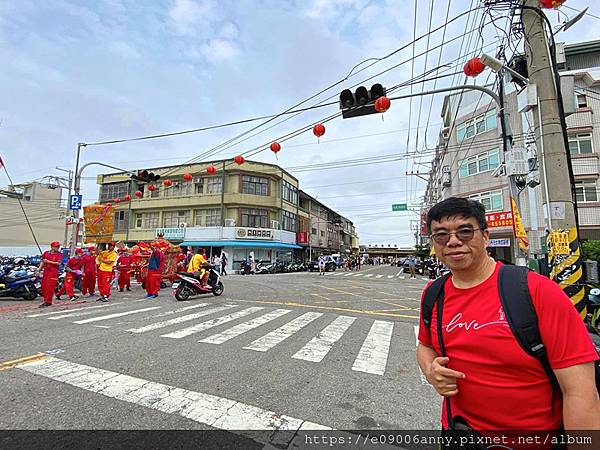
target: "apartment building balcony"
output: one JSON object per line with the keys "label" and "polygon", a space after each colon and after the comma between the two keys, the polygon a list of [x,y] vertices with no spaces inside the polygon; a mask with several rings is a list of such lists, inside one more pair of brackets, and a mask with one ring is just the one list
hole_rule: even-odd
{"label": "apartment building balcony", "polygon": [[573,172],[574,176],[580,176],[593,175],[597,176],[600,174],[599,157],[598,153],[593,153],[589,154],[585,154],[573,155],[571,157]]}

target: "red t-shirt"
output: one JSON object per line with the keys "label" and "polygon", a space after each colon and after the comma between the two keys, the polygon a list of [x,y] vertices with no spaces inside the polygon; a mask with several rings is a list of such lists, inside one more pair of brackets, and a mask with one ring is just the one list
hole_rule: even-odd
{"label": "red t-shirt", "polygon": [[131,268],[131,264],[132,260],[131,256],[127,255],[120,255],[117,261],[117,269],[120,270],[124,271],[132,269]]}
{"label": "red t-shirt", "polygon": [[96,271],[96,256],[94,255],[85,254],[81,258],[85,274],[86,273],[92,273]]}
{"label": "red t-shirt", "polygon": [[[62,255],[60,252],[56,253],[53,253],[49,251],[45,251],[42,256],[42,258],[47,260],[60,263],[62,260]],[[45,273],[49,273],[58,274],[59,265],[49,264],[44,264],[43,268]]]}
{"label": "red t-shirt", "polygon": [[[451,278],[446,282],[443,315],[443,336],[450,369],[465,373],[466,378],[458,380],[458,394],[451,398],[452,414],[463,416],[472,428],[478,430],[557,430],[562,422],[562,402],[559,395],[555,396],[554,415],[551,409],[552,387],[539,361],[525,353],[515,338],[505,318],[498,292],[498,273],[501,263],[497,263],[494,274],[478,286],[466,289],[455,288]],[[595,361],[598,357],[584,324],[570,300],[557,283],[531,271],[528,276],[529,291],[538,316],[541,336],[547,349],[550,365],[554,370]],[[423,344],[434,348],[440,356],[437,329],[437,308],[434,308],[431,325],[431,336],[421,320],[418,340]],[[442,410],[442,425],[447,428],[445,404]]]}

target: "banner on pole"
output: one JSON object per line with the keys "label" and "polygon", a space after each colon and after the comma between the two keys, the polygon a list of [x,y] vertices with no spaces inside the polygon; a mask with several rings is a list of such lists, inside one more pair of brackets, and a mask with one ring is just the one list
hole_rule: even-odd
{"label": "banner on pole", "polygon": [[523,224],[522,219],[518,210],[515,199],[511,195],[511,204],[513,220],[513,228],[514,234],[519,246],[520,250],[524,253],[528,253],[529,244],[526,231]]}

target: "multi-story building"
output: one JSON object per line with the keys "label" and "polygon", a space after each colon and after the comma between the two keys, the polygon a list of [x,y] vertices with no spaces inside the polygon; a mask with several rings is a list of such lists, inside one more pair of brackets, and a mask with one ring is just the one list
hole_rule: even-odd
{"label": "multi-story building", "polygon": [[[224,160],[197,164],[147,169],[161,177],[153,192],[149,188],[151,184],[138,182],[125,173],[99,175],[100,192],[99,199],[101,203],[112,202],[115,209],[113,239],[130,244],[152,240],[161,232],[172,242],[183,246],[204,247],[210,255],[225,251],[229,257],[230,268],[238,269],[241,262],[251,253],[257,261],[305,259],[309,257],[310,247],[309,237],[313,199],[299,190],[297,179],[280,167],[271,164],[247,161],[239,166],[231,160]],[[331,251],[346,248],[339,242],[331,238],[323,248]],[[215,174],[208,174],[207,170],[211,165],[217,169]],[[166,188],[163,184],[167,178],[172,182],[172,186]],[[188,173],[192,175],[191,181],[185,181],[183,176]],[[128,202],[122,201],[127,194],[133,198]],[[141,199],[135,195],[136,190],[142,193]],[[354,228],[349,225],[346,229],[354,233]],[[122,200],[117,204],[113,202],[116,197]],[[350,223],[347,219],[341,218],[342,223]]]}
{"label": "multi-story building", "polygon": [[[0,235],[0,254],[5,255],[15,255],[22,256],[40,254],[36,243],[36,239],[43,249],[47,249],[52,241],[63,241],[65,234],[65,220],[66,210],[62,204],[61,199],[62,189],[58,186],[34,182],[15,185],[11,185],[5,190],[0,190],[0,211],[2,231]],[[24,209],[33,230],[33,236],[22,209]]]}
{"label": "multi-story building", "polygon": [[[507,178],[503,176],[492,176],[504,159],[497,114],[496,104],[478,92],[465,92],[461,94],[450,95],[445,98],[442,113],[444,127],[440,134],[440,142],[437,148],[426,190],[425,201],[427,207],[445,198],[452,196],[468,197],[481,201],[486,208],[492,241],[491,245],[499,258],[511,260],[515,252],[515,242],[513,236],[513,224]],[[593,113],[594,109],[600,111],[600,94],[595,91],[600,82],[600,70],[592,70],[600,65],[600,41],[587,43],[559,46],[559,59],[563,78],[574,81],[575,93],[564,100],[570,114],[567,118],[570,151],[575,179],[580,227],[582,239],[600,239],[600,204],[598,196],[600,133],[598,126],[600,120]],[[534,188],[523,186],[519,197],[520,209],[530,242],[529,255],[535,258],[544,252],[542,243],[547,227],[545,209],[546,198],[544,186],[551,188],[552,180],[542,180],[542,184]],[[510,128],[514,137],[514,147],[526,148],[530,157],[540,156],[532,136],[534,122],[531,112],[519,113],[518,93],[514,90],[507,93],[505,102]]]}

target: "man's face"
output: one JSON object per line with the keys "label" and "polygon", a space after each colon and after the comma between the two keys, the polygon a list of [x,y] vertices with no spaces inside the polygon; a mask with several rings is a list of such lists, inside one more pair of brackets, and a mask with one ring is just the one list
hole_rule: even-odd
{"label": "man's face", "polygon": [[[432,221],[431,226],[431,234],[436,256],[452,271],[463,271],[472,269],[483,263],[487,257],[486,247],[489,243],[489,230],[480,230],[479,224],[475,218],[466,218],[459,216],[453,216],[451,217],[443,217],[440,222]],[[446,243],[438,242],[439,238],[444,235],[439,233],[450,233],[449,238]],[[464,235],[461,241],[460,235]]]}
{"label": "man's face", "polygon": [[60,248],[60,246],[53,246],[55,247],[51,247],[51,252],[54,253],[58,253]]}

